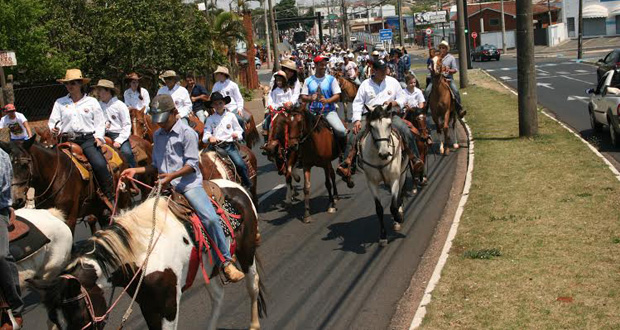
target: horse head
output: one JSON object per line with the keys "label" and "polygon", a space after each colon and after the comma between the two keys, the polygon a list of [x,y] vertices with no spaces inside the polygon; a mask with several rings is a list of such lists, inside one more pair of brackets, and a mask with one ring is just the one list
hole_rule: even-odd
{"label": "horse head", "polygon": [[382,105],[376,105],[371,108],[367,104],[365,106],[368,111],[367,118],[367,130],[371,136],[378,151],[378,156],[384,160],[393,155],[391,147],[393,143],[392,138],[392,114],[391,105],[384,106]]}
{"label": "horse head", "polygon": [[427,140],[429,137],[429,131],[427,125],[427,118],[425,114],[423,113],[418,114],[420,115],[415,116],[414,123],[414,125],[418,130],[422,139]]}
{"label": "horse head", "polygon": [[13,171],[13,176],[11,186],[11,193],[13,200],[13,208],[20,208],[25,206],[27,198],[27,193],[29,189],[33,173],[33,163],[31,155],[28,151],[36,139],[36,135],[23,142],[14,142],[10,143],[0,142],[0,147],[9,155]]}
{"label": "horse head", "polygon": [[441,76],[442,72],[442,68],[443,66],[442,62],[442,58],[438,56],[436,56],[432,59],[431,74],[434,78],[435,77]]}

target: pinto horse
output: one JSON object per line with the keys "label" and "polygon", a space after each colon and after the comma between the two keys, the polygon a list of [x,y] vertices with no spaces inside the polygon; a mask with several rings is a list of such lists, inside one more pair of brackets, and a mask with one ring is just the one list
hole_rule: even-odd
{"label": "pinto horse", "polygon": [[370,191],[374,197],[376,212],[380,225],[380,236],[379,243],[382,247],[387,245],[387,234],[383,220],[384,211],[379,196],[379,186],[382,182],[390,189],[391,197],[391,203],[390,210],[394,220],[393,230],[399,231],[404,218],[403,201],[403,187],[409,162],[408,157],[403,153],[401,137],[392,129],[392,118],[391,107],[385,107],[378,105],[371,109],[366,106],[369,111],[366,120],[366,130],[359,143],[359,165],[364,171]]}
{"label": "pinto horse", "polygon": [[335,76],[340,86],[341,90],[341,101],[343,105],[343,110],[345,121],[349,121],[348,110],[348,104],[353,102],[357,94],[359,87],[353,82],[343,77],[342,73],[338,72]]}
{"label": "pinto horse", "polygon": [[[168,200],[163,197],[153,197],[136,207],[119,215],[109,227],[98,232],[92,237],[76,246],[72,259],[65,268],[62,275],[50,281],[33,281],[32,285],[43,292],[43,302],[48,312],[49,319],[58,326],[64,322],[69,329],[102,328],[109,311],[103,290],[115,287],[125,287],[130,295],[137,293],[136,298],[149,329],[176,329],[178,325],[181,296],[189,284],[190,258],[193,248],[190,235],[184,225],[168,208]],[[250,329],[260,329],[259,317],[266,313],[262,286],[257,265],[257,230],[258,215],[249,195],[238,184],[225,180],[213,180],[222,190],[227,199],[240,214],[242,222],[235,232],[236,250],[235,254],[241,269],[246,275],[246,287],[251,299],[251,318]],[[207,287],[213,301],[211,316],[206,328],[215,329],[224,298],[224,290],[217,280],[212,280]],[[201,260],[206,267],[209,257],[205,252]],[[136,283],[141,275],[143,279],[141,286]],[[210,278],[217,274],[215,266]]]}
{"label": "pinto horse", "polygon": [[[29,187],[34,188],[37,195],[34,198],[36,208],[45,209],[54,207],[62,211],[66,216],[66,222],[73,233],[78,219],[86,216],[92,233],[95,232],[97,219],[103,225],[104,216],[103,212],[107,207],[97,194],[93,174],[90,180],[83,180],[76,166],[68,156],[57,148],[48,148],[41,144],[35,142],[36,135],[21,143],[9,143],[10,153],[20,162],[19,166],[14,166],[14,177],[19,179],[12,183],[20,188],[14,196],[16,206],[21,207],[27,202],[26,193]],[[128,207],[131,201],[128,192],[118,191],[118,209]]]}
{"label": "pinto horse", "polygon": [[[237,183],[241,183],[241,179],[239,175],[229,176],[223,164],[218,163],[216,164],[209,155],[209,151],[203,151],[200,155],[200,168],[202,176],[205,180],[224,179],[232,181]],[[239,145],[239,151],[241,154],[246,153],[249,157],[250,166],[254,169],[254,173],[258,173],[257,159],[250,148],[245,145]],[[254,203],[256,203],[257,189],[257,175],[250,178],[252,185],[251,193]]]}
{"label": "pinto horse", "polygon": [[[336,213],[336,202],[338,195],[335,179],[335,172],[332,166],[332,161],[339,156],[340,150],[337,144],[334,136],[326,121],[321,118],[312,114],[305,109],[305,104],[302,104],[290,112],[290,118],[288,121],[288,146],[289,153],[287,159],[287,172],[294,176],[293,170],[299,160],[303,168],[304,174],[304,190],[305,211],[303,221],[307,223],[311,222],[310,205],[309,199],[311,184],[311,168],[316,166],[324,169],[325,179],[325,185],[329,195],[329,204],[327,213]],[[297,176],[294,180],[299,181]]]}
{"label": "pinto horse", "polygon": [[[420,154],[420,158],[424,164],[427,164],[427,158],[429,145],[432,145],[432,141],[427,124],[427,117],[424,111],[417,111],[407,110],[404,115],[404,119],[412,124],[417,131],[416,138],[416,145]],[[411,168],[411,173],[413,177],[415,185],[426,185],[427,181],[428,181],[424,166],[418,170]]]}
{"label": "pinto horse", "polygon": [[440,57],[437,56],[433,58],[433,63],[431,67],[431,73],[432,87],[429,99],[429,104],[431,111],[432,118],[435,123],[440,143],[440,154],[447,155],[450,153],[449,147],[444,148],[444,143],[449,146],[451,141],[450,130],[450,124],[452,124],[453,146],[456,150],[459,146],[456,139],[456,133],[454,129],[456,121],[455,106],[457,105],[453,99],[451,90],[448,81],[442,73],[443,67],[442,62]]}

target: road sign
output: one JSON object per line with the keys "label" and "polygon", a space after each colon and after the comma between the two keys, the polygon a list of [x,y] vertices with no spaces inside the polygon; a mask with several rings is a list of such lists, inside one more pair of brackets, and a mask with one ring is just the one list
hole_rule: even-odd
{"label": "road sign", "polygon": [[16,56],[14,51],[0,51],[0,66],[4,67],[9,66],[15,66],[17,65]]}
{"label": "road sign", "polygon": [[472,32],[471,37],[472,35],[472,38],[476,39],[478,35],[476,32]]}
{"label": "road sign", "polygon": [[392,30],[390,29],[381,29],[379,32],[381,42],[382,41],[388,41],[392,40],[393,36]]}
{"label": "road sign", "polygon": [[431,35],[433,32],[433,31],[431,28],[427,28],[425,32],[426,32],[427,35]]}

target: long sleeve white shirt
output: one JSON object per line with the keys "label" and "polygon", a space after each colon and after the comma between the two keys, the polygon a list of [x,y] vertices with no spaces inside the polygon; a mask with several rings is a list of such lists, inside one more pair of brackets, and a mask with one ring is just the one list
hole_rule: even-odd
{"label": "long sleeve white shirt", "polygon": [[208,117],[205,125],[203,137],[203,142],[208,143],[210,137],[215,137],[219,141],[233,142],[234,140],[231,134],[236,133],[237,139],[241,139],[243,132],[243,130],[239,124],[235,115],[227,110],[220,116],[216,111]]}
{"label": "long sleeve white shirt", "polygon": [[[294,104],[298,101],[300,93],[301,93],[302,89],[302,84],[299,80],[295,80],[295,84],[293,88],[292,87],[293,93],[293,97],[294,101],[293,104]],[[275,78],[276,77],[272,76],[269,86],[273,86],[271,88],[273,92],[274,81],[275,83]]]}
{"label": "long sleeve white shirt", "polygon": [[357,94],[352,104],[352,121],[361,120],[362,114],[368,112],[364,106],[367,105],[372,108],[372,106],[379,105],[389,101],[397,101],[401,109],[404,103],[404,99],[402,96],[402,88],[399,82],[394,77],[386,76],[384,80],[379,85],[374,82],[372,78],[366,79],[360,86]]}
{"label": "long sleeve white shirt", "polygon": [[173,100],[181,118],[187,117],[191,113],[192,109],[192,104],[189,93],[185,88],[177,84],[176,84],[171,91],[166,85],[162,87],[158,90],[157,95],[163,94],[167,94],[171,96]]}
{"label": "long sleeve white shirt", "polygon": [[106,119],[106,132],[119,134],[117,138],[113,141],[120,144],[124,143],[128,139],[131,134],[132,125],[128,107],[116,97],[112,97],[107,103],[103,102],[99,102]]}
{"label": "long sleeve white shirt", "polygon": [[[290,102],[294,105],[297,103],[299,96],[300,90],[295,91],[294,89],[288,88],[285,92],[283,89],[276,87],[267,95],[266,106],[275,109],[282,107],[285,103]],[[298,82],[295,86],[300,85]]]}
{"label": "long sleeve white shirt", "polygon": [[67,95],[56,100],[53,107],[48,123],[48,127],[52,130],[57,127],[61,133],[80,133],[84,134],[93,133],[95,138],[103,140],[105,132],[105,120],[103,112],[98,102],[95,98],[85,95],[79,101],[75,102]]}
{"label": "long sleeve white shirt", "polygon": [[229,79],[227,79],[223,82],[216,82],[212,89],[212,93],[216,92],[220,92],[224,96],[231,96],[231,102],[226,105],[226,109],[234,113],[242,114],[242,111],[244,107],[244,101],[239,88],[237,84]]}
{"label": "long sleeve white shirt", "polygon": [[[134,91],[130,88],[124,92],[124,101],[128,108],[133,108],[141,110],[147,111],[150,104],[150,96],[148,92],[145,88],[140,88],[140,92]],[[142,95],[143,99],[140,100],[139,96]]]}
{"label": "long sleeve white shirt", "polygon": [[402,89],[403,107],[404,109],[404,106],[408,106],[414,108],[420,107],[421,104],[425,102],[425,99],[423,93],[419,88],[415,87],[413,92],[411,92],[407,89]]}

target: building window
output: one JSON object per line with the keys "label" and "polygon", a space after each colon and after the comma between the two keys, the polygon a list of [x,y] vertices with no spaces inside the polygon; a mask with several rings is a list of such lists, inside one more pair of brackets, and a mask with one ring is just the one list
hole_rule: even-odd
{"label": "building window", "polygon": [[497,18],[491,18],[489,24],[491,26],[499,26],[500,24],[500,20]]}

